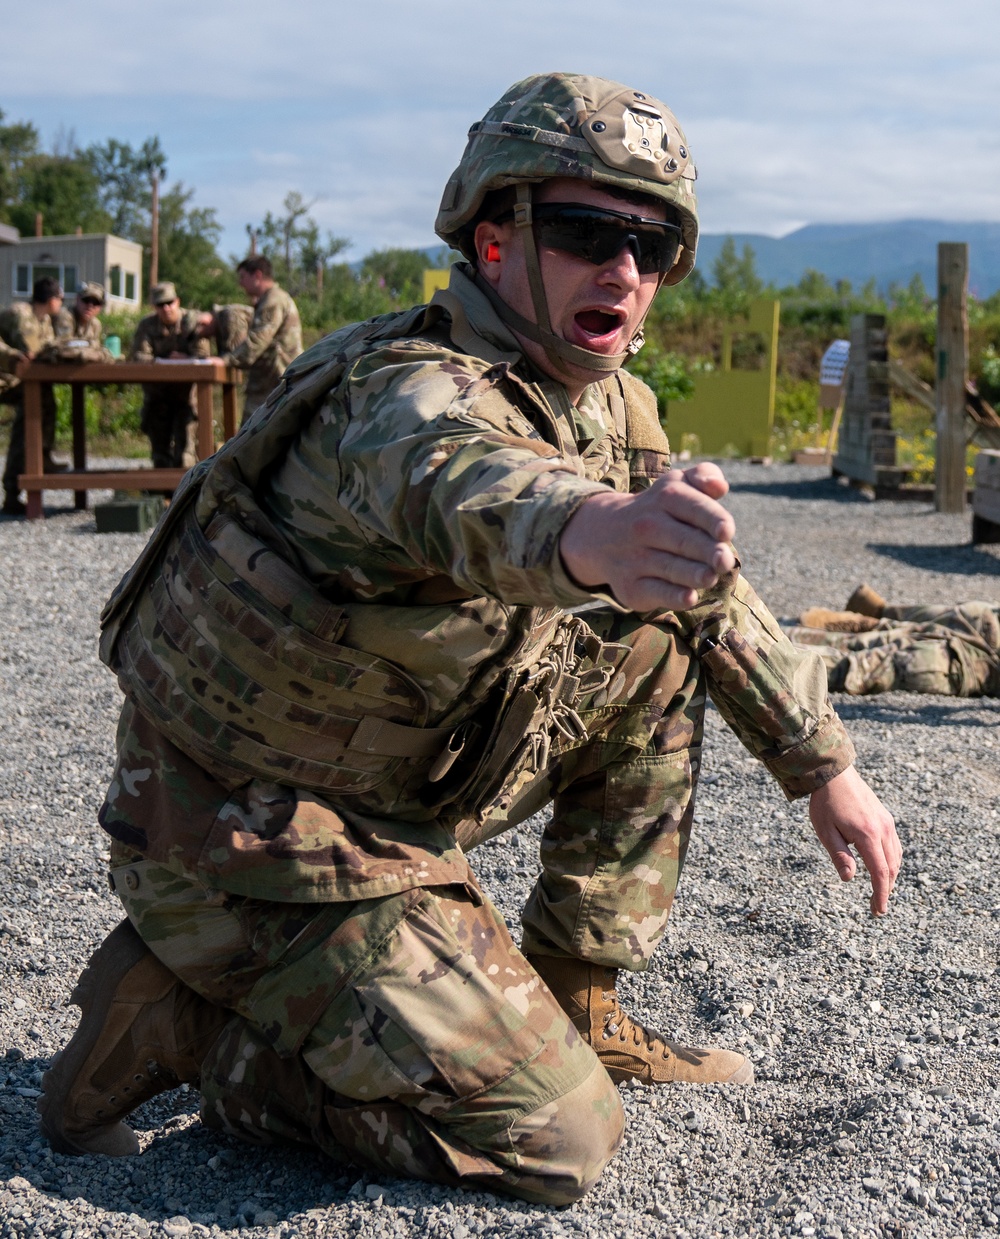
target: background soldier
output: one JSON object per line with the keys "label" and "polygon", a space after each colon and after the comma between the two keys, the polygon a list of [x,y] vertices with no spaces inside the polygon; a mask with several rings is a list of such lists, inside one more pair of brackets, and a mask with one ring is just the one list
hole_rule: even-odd
{"label": "background soldier", "polygon": [[[0,314],[0,400],[13,405],[14,412],[3,479],[4,499],[2,513],[9,516],[25,516],[27,507],[20,499],[18,478],[25,468],[24,422],[23,392],[16,372],[19,364],[33,359],[56,339],[51,320],[61,311],[63,295],[60,285],[50,276],[35,281],[30,304],[15,302]],[[56,407],[51,385],[42,386],[42,431],[44,472],[49,473],[66,471],[67,466],[54,461],[51,454],[55,439]]]}
{"label": "background soldier", "polygon": [[822,658],[827,669],[829,689],[858,696],[894,690],[960,696],[1000,696],[1000,607],[986,601],[972,601],[951,605],[890,605],[868,585],[862,585],[852,594],[843,613],[816,607],[803,613],[798,622],[782,621],[788,636],[797,645],[814,649]]}
{"label": "background soldier", "polygon": [[[697,236],[693,167],[684,136],[664,103],[605,79],[553,74],[518,82],[477,125],[441,203],[436,232],[467,256],[433,304],[333,332],[288,370],[283,391],[246,430],[195,469],[105,612],[102,651],[126,692],[116,773],[99,818],[112,839],[111,878],[129,916],[98,950],[73,993],[84,1014],[73,1040],[44,1079],[43,1129],[66,1152],[134,1153],[138,1141],[122,1120],[136,1104],[180,1080],[200,1082],[203,1121],[256,1141],[295,1139],[390,1173],[512,1192],[531,1200],[565,1204],[587,1192],[622,1138],[623,1115],[615,1081],[749,1083],[752,1064],[732,1050],[678,1046],[629,1019],[617,998],[617,970],[646,968],[665,927],[692,825],[706,693],[791,797],[808,795],[814,826],[844,880],[854,874],[853,843],[873,876],[872,911],[884,912],[901,856],[891,819],[853,768],[854,749],[829,704],[820,661],[795,651],[738,570],[721,471],[709,464],[673,472],[652,393],[622,368],[658,288],[691,272]],[[465,853],[552,802],[537,885],[523,915],[522,952],[478,885]]]}
{"label": "background soldier", "polygon": [[302,352],[301,324],[297,308],[291,296],[274,281],[271,263],[265,256],[252,256],[243,260],[237,267],[237,275],[241,285],[253,303],[253,315],[246,338],[235,348],[220,355],[226,364],[248,372],[244,409],[244,420],[261,404],[280,380],[290,362]]}
{"label": "background soldier", "polygon": [[53,328],[57,341],[73,340],[84,341],[98,348],[102,346],[102,334],[100,315],[106,303],[105,291],[102,285],[94,282],[86,282],[78,290],[74,306],[70,309],[64,305],[53,320]]}
{"label": "background soldier", "polygon": [[[198,333],[200,337],[209,341],[214,341],[216,350],[220,358],[224,358],[239,348],[247,339],[254,313],[254,307],[243,303],[231,303],[222,305],[215,304],[210,312],[202,312],[198,319]],[[244,412],[246,407],[244,396]]]}
{"label": "background soldier", "polygon": [[[196,461],[196,414],[193,398],[193,387],[175,383],[145,383],[143,387],[144,398],[141,414],[141,428],[150,440],[153,466],[162,468],[191,467]],[[198,336],[198,312],[181,308],[174,283],[164,282],[153,286],[149,296],[155,312],[140,321],[135,334],[129,361],[150,361],[160,358],[204,358],[210,355],[209,343]]]}
{"label": "background soldier", "polygon": [[240,302],[222,305],[214,305],[211,312],[202,312],[198,319],[198,334],[203,338],[215,341],[218,354],[222,357],[237,350],[247,339],[254,314],[254,307]]}

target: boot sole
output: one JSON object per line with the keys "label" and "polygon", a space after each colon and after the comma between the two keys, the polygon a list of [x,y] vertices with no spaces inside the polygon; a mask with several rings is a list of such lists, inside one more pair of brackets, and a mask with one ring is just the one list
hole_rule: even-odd
{"label": "boot sole", "polygon": [[37,1104],[41,1129],[55,1151],[69,1155],[83,1155],[99,1152],[114,1156],[134,1155],[140,1151],[138,1139],[126,1124],[120,1122],[93,1128],[94,1141],[82,1132],[74,1138],[63,1129],[61,1119],[69,1090],[90,1057],[104,1026],[108,1010],[123,979],[147,954],[148,949],[127,918],[120,923],[93,955],[71,994],[69,1002],[80,1007],[82,1014],[76,1031],[67,1046],[54,1059],[52,1065],[42,1078],[42,1096]]}

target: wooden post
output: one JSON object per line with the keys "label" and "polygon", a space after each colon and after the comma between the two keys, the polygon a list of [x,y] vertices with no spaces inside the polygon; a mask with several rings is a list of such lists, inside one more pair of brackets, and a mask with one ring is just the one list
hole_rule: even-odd
{"label": "wooden post", "polygon": [[236,388],[234,382],[227,382],[223,385],[222,394],[223,420],[223,438],[225,442],[235,435],[238,429],[237,418],[237,409]]}
{"label": "wooden post", "polygon": [[[22,385],[24,413],[25,473],[40,480],[44,472],[43,455],[42,404],[41,383],[24,381]],[[27,493],[27,516],[30,521],[43,517],[42,490],[31,490],[26,487]]]}
{"label": "wooden post", "polygon": [[206,459],[215,452],[215,444],[212,389],[212,383],[208,381],[196,382],[197,432],[197,453],[199,461]]}
{"label": "wooden post", "polygon": [[938,511],[958,514],[965,510],[966,481],[965,472],[965,408],[968,359],[968,327],[967,304],[968,280],[968,244],[941,242],[938,247],[938,281],[936,403],[936,451],[935,504]]}
{"label": "wooden post", "polygon": [[159,169],[154,168],[151,174],[151,210],[150,233],[150,272],[149,279],[150,287],[159,282]]}
{"label": "wooden post", "polygon": [[[71,385],[71,404],[73,459],[73,472],[82,472],[86,471],[86,457],[85,388],[81,385]],[[85,510],[87,506],[87,490],[74,491],[74,510]]]}

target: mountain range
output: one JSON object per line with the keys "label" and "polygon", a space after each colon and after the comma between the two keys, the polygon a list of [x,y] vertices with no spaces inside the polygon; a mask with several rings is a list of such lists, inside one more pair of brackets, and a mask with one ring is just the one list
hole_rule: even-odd
{"label": "mountain range", "polygon": [[1000,223],[959,223],[929,220],[908,220],[904,221],[860,224],[817,224],[804,226],[780,238],[755,234],[702,234],[698,243],[698,267],[710,282],[713,264],[726,239],[731,235],[739,255],[748,244],[754,251],[758,273],[764,282],[782,288],[797,284],[807,269],[819,271],[833,283],[846,278],[857,291],[873,277],[880,292],[886,292],[890,284],[908,285],[915,274],[919,274],[933,297],[937,283],[937,246],[940,241],[969,243],[969,289],[982,300],[1000,289]]}

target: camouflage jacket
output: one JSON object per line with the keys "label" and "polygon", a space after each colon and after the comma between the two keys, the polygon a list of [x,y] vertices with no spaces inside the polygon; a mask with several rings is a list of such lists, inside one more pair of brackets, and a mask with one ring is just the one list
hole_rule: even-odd
{"label": "camouflage jacket", "polygon": [[232,303],[213,306],[216,345],[220,356],[231,354],[246,341],[254,315],[254,307],[243,303]]}
{"label": "camouflage jacket", "polygon": [[35,316],[28,302],[15,302],[0,312],[0,391],[7,391],[19,385],[20,381],[14,374],[21,353],[34,357],[54,341],[55,337],[51,321],[47,316],[40,320]]}
{"label": "camouflage jacket", "polygon": [[[440,744],[469,718],[502,706],[511,672],[541,661],[567,609],[603,598],[569,580],[559,557],[559,534],[579,505],[608,485],[622,491],[645,488],[669,467],[669,450],[650,390],[624,371],[590,387],[575,408],[561,385],[532,370],[483,296],[461,266],[428,308],[334,333],[301,357],[235,440],[192,470],[159,531],[105,609],[102,654],[144,713],[244,805],[231,819],[246,821],[251,786],[257,803],[288,800],[275,784],[304,789],[311,816],[296,848],[273,841],[273,808],[262,819],[260,851],[285,865],[298,847],[307,851],[310,890],[356,889],[356,866],[341,888],[324,863],[323,833],[369,839],[366,847],[381,855],[390,836],[399,862],[391,879],[403,890],[425,866],[424,840],[471,807],[461,800],[444,809],[424,797],[431,757],[394,753],[394,739],[421,728]],[[700,654],[714,701],[746,746],[766,763],[790,797],[807,794],[852,762],[853,749],[827,700],[825,672],[819,658],[795,651],[747,583],[735,571],[688,612],[654,617],[675,629]],[[189,817],[155,846],[211,869],[219,884],[271,898],[310,898],[289,876],[266,878],[241,841],[210,848]],[[118,839],[151,847],[139,807],[123,790],[136,778],[132,757],[110,791],[101,821]],[[359,702],[363,722],[387,723],[388,743],[359,751],[342,726]],[[346,762],[340,783],[302,774],[306,757],[325,748]],[[336,677],[317,668],[316,655],[336,644]],[[183,648],[198,665],[193,675],[178,661]],[[198,612],[199,600],[212,595],[218,610]],[[213,645],[226,653],[225,662],[205,661]],[[264,759],[246,755],[264,735]],[[274,658],[293,663],[295,675],[281,672]],[[329,805],[324,826],[315,805]],[[406,822],[417,827],[405,847]],[[245,866],[239,887],[232,868]]]}
{"label": "camouflage jacket", "polygon": [[254,307],[252,319],[245,339],[232,351],[223,355],[228,364],[240,369],[265,372],[277,381],[293,359],[302,353],[302,333],[298,310],[292,297],[277,284],[263,293]]}
{"label": "camouflage jacket", "polygon": [[136,330],[129,357],[129,361],[150,361],[169,357],[175,352],[198,358],[210,357],[210,346],[208,340],[198,338],[195,333],[198,322],[197,311],[183,310],[177,324],[170,326],[163,325],[155,313],[141,319]]}
{"label": "camouflage jacket", "polygon": [[5,355],[15,352],[22,352],[34,356],[45,346],[53,341],[55,337],[51,321],[48,317],[38,319],[27,302],[14,302],[0,313],[0,341]]}
{"label": "camouflage jacket", "polygon": [[99,316],[92,317],[89,321],[82,323],[78,321],[73,310],[63,307],[53,319],[53,327],[57,341],[70,340],[83,340],[93,345],[100,346],[102,342],[102,328]]}

